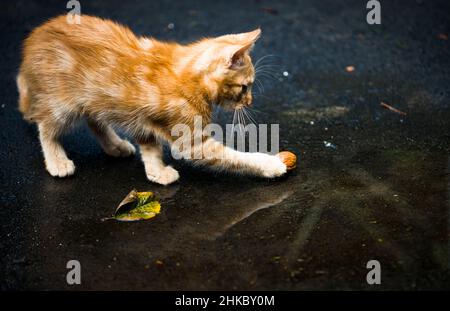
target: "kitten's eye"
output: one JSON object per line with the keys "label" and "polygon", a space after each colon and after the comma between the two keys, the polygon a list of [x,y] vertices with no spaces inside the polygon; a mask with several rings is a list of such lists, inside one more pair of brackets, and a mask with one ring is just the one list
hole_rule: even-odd
{"label": "kitten's eye", "polygon": [[248,89],[248,85],[243,85],[245,84],[241,85],[242,89],[242,93],[246,93]]}

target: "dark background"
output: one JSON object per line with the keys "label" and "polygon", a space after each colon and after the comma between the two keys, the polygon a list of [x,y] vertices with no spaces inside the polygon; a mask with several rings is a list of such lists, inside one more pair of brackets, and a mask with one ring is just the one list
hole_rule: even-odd
{"label": "dark background", "polygon": [[[255,97],[256,117],[260,123],[280,123],[281,148],[296,152],[300,158],[299,168],[282,180],[270,181],[210,173],[167,158],[180,171],[181,179],[178,184],[164,188],[148,182],[138,155],[131,159],[107,158],[84,126],[65,138],[64,145],[77,167],[76,175],[67,179],[53,179],[45,170],[35,127],[22,120],[18,111],[15,79],[20,61],[20,43],[32,29],[51,17],[66,13],[66,1],[2,1],[0,13],[1,122],[0,141],[0,289],[104,289],[201,290],[444,289],[449,289],[449,205],[450,53],[448,37],[450,33],[450,1],[381,1],[382,25],[366,24],[366,1],[86,1],[80,0],[82,13],[113,19],[127,25],[138,34],[150,35],[160,39],[187,42],[203,37],[253,30],[260,25],[264,33],[254,49],[254,60],[266,55],[273,76],[263,79],[265,93]],[[102,222],[101,218],[111,215],[116,205],[133,188],[157,192],[162,198],[162,213],[151,221],[134,223]],[[82,285],[69,287],[66,283],[66,261],[78,259],[82,267]],[[366,284],[366,262],[372,259],[380,260],[382,270],[382,285],[370,286]],[[379,105],[382,101],[406,112],[406,117],[384,109]],[[230,114],[218,113],[218,121],[223,124],[231,122]],[[352,73],[345,70],[349,65],[356,67]],[[335,148],[325,146],[324,141],[332,143]]]}

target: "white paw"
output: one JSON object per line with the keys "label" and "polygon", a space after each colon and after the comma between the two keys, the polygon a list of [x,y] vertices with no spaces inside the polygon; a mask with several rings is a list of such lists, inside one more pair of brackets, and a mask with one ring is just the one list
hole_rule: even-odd
{"label": "white paw", "polygon": [[106,153],[111,156],[118,157],[127,157],[135,154],[136,150],[134,146],[128,141],[126,140],[120,140],[119,142],[111,143],[107,145],[102,145],[103,148],[105,152]]}
{"label": "white paw", "polygon": [[283,175],[287,172],[287,168],[285,164],[283,163],[279,157],[264,154],[265,158],[264,156],[260,161],[259,166],[263,177],[269,178],[273,178],[278,177]]}
{"label": "white paw", "polygon": [[51,175],[55,177],[65,177],[73,175],[75,171],[75,167],[74,162],[68,159],[58,159],[50,161],[46,161],[46,168],[47,170],[50,174]]}
{"label": "white paw", "polygon": [[173,168],[170,165],[158,170],[154,170],[147,172],[147,177],[150,181],[163,185],[167,185],[172,183],[178,180],[179,179],[179,175],[178,171]]}

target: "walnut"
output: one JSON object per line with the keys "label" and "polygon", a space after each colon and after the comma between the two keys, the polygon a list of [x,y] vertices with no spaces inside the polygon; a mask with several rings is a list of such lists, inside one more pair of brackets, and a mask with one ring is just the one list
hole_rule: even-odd
{"label": "walnut", "polygon": [[287,168],[287,170],[292,170],[296,168],[297,157],[296,156],[294,153],[287,151],[283,151],[279,153],[275,156],[279,157],[286,166]]}

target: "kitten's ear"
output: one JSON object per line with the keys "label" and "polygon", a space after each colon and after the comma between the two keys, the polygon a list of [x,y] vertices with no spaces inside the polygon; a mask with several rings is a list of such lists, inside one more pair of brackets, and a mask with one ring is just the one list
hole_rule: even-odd
{"label": "kitten's ear", "polygon": [[252,43],[254,44],[260,36],[261,34],[261,29],[259,28],[256,29],[250,32],[242,33],[234,35],[236,41],[241,42],[245,44]]}
{"label": "kitten's ear", "polygon": [[255,43],[258,38],[259,38],[261,34],[261,30],[262,29],[258,28],[254,30],[253,31],[244,33],[236,34],[231,34],[225,35],[215,38],[216,41],[222,42],[226,42],[230,44],[237,45],[246,45],[250,43]]}
{"label": "kitten's ear", "polygon": [[255,43],[252,43],[241,47],[237,46],[233,49],[231,54],[228,57],[227,67],[231,69],[235,69],[242,65],[243,63],[245,54],[249,52],[252,48],[254,44]]}
{"label": "kitten's ear", "polygon": [[255,43],[261,35],[261,29],[256,29],[256,30],[249,32],[237,34],[222,36],[217,39],[224,39],[231,43],[227,49],[226,57],[228,58],[227,64],[228,68],[232,69],[238,67],[242,64],[245,54],[249,52],[253,47]]}

